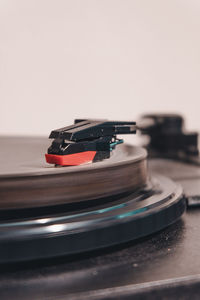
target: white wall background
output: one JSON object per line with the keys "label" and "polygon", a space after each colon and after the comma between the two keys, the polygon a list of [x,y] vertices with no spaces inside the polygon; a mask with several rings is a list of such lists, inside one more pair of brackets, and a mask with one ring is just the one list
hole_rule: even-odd
{"label": "white wall background", "polygon": [[146,112],[180,112],[187,116],[187,124],[190,129],[200,128],[200,0],[63,0],[0,0],[0,134],[48,134],[52,129],[72,123],[74,117],[86,117],[134,120],[139,114]]}

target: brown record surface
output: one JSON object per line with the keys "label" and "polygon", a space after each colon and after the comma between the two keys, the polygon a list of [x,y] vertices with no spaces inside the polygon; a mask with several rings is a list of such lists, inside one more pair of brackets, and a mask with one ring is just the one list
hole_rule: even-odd
{"label": "brown record surface", "polygon": [[107,159],[101,162],[73,167],[55,167],[46,163],[44,155],[50,143],[47,138],[29,137],[0,137],[0,209],[28,208],[70,203],[100,198],[118,194],[133,190],[145,185],[147,180],[146,151],[141,148],[128,145],[119,145],[112,154],[110,159]]}

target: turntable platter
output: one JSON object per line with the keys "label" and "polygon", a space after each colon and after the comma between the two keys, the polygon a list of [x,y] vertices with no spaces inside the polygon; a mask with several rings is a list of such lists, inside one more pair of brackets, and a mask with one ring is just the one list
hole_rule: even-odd
{"label": "turntable platter", "polygon": [[182,215],[186,207],[185,199],[182,194],[182,188],[171,180],[156,174],[149,179],[146,161],[146,152],[143,148],[126,145],[119,146],[110,159],[91,164],[73,167],[54,167],[46,165],[43,158],[47,144],[46,140],[42,138],[1,138],[1,158],[2,168],[0,178],[0,263],[50,258],[80,253],[115,245],[146,236],[160,230],[173,223]]}
{"label": "turntable platter", "polygon": [[71,203],[111,196],[135,190],[145,185],[147,180],[146,151],[142,148],[126,145],[120,145],[112,154],[111,158],[103,161],[75,167],[55,167],[46,163],[44,157],[49,141],[44,138],[33,138],[1,137],[0,142],[0,162],[1,166],[0,175],[0,209],[14,209],[47,206],[61,204]]}

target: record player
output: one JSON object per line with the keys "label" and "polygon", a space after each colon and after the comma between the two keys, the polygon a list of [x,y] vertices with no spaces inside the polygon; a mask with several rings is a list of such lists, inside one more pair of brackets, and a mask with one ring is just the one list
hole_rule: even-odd
{"label": "record player", "polygon": [[[200,228],[200,165],[198,139],[198,132],[185,132],[183,117],[177,115],[149,114],[141,117],[137,122],[78,119],[74,124],[51,132],[52,143],[47,138],[9,137],[1,137],[0,158],[1,162],[0,181],[0,291],[1,299],[134,299],[187,299],[191,297],[198,299],[200,288],[199,232]],[[124,144],[121,135],[132,134],[133,144]],[[141,146],[134,146],[134,133],[140,134]],[[144,145],[142,137],[148,137],[148,142]]]}

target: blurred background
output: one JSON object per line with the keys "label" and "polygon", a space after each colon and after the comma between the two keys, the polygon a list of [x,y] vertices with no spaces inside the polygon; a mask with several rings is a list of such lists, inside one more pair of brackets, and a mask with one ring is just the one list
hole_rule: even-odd
{"label": "blurred background", "polygon": [[39,135],[48,135],[52,129],[58,128],[72,123],[74,118],[104,118],[124,120],[135,120],[141,114],[148,112],[178,112],[187,117],[187,129],[200,129],[200,0],[194,0],[56,0],[34,0],[30,1],[22,0],[0,0],[0,134]]}

